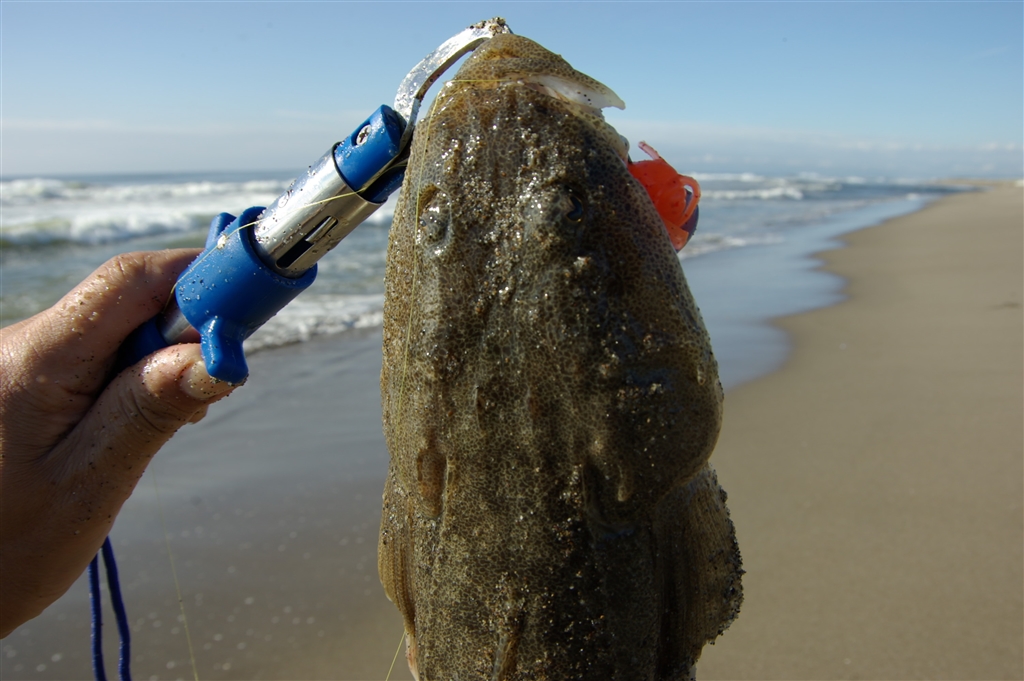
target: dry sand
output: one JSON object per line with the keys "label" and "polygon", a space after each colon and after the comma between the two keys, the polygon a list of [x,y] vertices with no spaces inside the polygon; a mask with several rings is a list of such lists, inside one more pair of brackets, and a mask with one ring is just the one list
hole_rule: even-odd
{"label": "dry sand", "polygon": [[795,351],[782,370],[727,394],[725,428],[713,459],[729,495],[746,569],[744,607],[737,621],[697,664],[700,679],[1021,679],[1024,674],[1022,583],[1024,568],[1022,402],[1022,268],[1024,209],[1021,187],[1006,183],[989,191],[949,197],[919,212],[848,236],[845,248],[823,255],[827,269],[846,278],[848,299],[837,306],[777,321],[795,341]]}

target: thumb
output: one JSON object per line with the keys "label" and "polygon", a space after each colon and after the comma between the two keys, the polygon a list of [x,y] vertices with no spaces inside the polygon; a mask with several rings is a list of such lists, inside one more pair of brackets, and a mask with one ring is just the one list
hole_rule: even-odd
{"label": "thumb", "polygon": [[[81,421],[35,466],[23,466],[4,471],[5,509],[2,526],[6,535],[22,535],[4,546],[5,588],[34,594],[13,617],[13,621],[30,619],[65,592],[88,564],[111,529],[117,515],[155,453],[184,424],[198,419],[209,405],[232,391],[236,386],[213,379],[207,374],[198,345],[178,345],[161,350],[120,373],[103,391]],[[40,473],[46,493],[38,494]]]}
{"label": "thumb", "polygon": [[85,466],[92,469],[91,478],[104,483],[103,493],[112,495],[116,511],[131,492],[152,457],[184,424],[202,419],[207,406],[229,394],[236,385],[214,379],[208,375],[198,344],[172,346],[161,350],[123,371],[109,384],[65,442],[72,450],[65,453],[67,464],[84,472]]}

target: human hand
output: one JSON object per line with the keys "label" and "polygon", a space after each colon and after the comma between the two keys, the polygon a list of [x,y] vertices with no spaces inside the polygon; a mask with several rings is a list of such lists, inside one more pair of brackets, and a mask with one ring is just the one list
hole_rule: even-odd
{"label": "human hand", "polygon": [[202,419],[208,405],[227,395],[235,386],[209,377],[197,344],[177,345],[157,351],[107,382],[121,344],[131,332],[162,309],[180,272],[198,255],[196,249],[124,254],[108,261],[50,309],[0,331],[0,637],[35,616],[67,591],[98,551],[124,501],[128,498],[154,454],[184,424]]}

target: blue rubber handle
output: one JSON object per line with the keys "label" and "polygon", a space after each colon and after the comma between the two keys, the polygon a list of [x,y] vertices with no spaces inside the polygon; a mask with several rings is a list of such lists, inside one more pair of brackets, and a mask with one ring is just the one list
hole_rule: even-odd
{"label": "blue rubber handle", "polygon": [[[248,369],[242,346],[242,342],[314,282],[317,272],[316,265],[296,280],[281,276],[265,265],[253,248],[250,229],[264,209],[252,206],[237,217],[223,212],[212,220],[205,249],[180,276],[173,292],[179,309],[201,338],[201,349],[208,373],[216,379],[239,384],[248,376]],[[159,331],[158,320],[154,318],[142,325],[126,341],[119,356],[119,368],[127,367],[168,344]]]}
{"label": "blue rubber handle", "polygon": [[[179,278],[174,291],[175,302],[189,324],[199,332],[203,356],[210,376],[237,384],[247,378],[248,370],[242,347],[242,342],[310,285],[316,277],[316,265],[297,278],[284,277],[268,267],[255,251],[252,241],[253,228],[264,209],[252,206],[238,216],[222,213],[212,220],[203,252]],[[400,155],[404,122],[390,107],[381,106],[334,148],[335,169],[348,187],[359,190],[363,199],[372,203],[381,203],[402,184],[404,163],[378,174]],[[119,370],[168,345],[161,334],[158,319],[154,319],[141,326],[126,342],[121,352]]]}
{"label": "blue rubber handle", "polygon": [[125,368],[134,364],[150,354],[169,345],[165,340],[158,329],[157,318],[154,317],[135,330],[121,346],[115,371],[115,375]]}
{"label": "blue rubber handle", "polygon": [[252,228],[262,211],[263,207],[252,207],[242,212],[237,218],[227,213],[220,214],[212,221],[205,250],[180,277],[175,288],[175,298],[181,311],[192,326],[200,332],[202,352],[209,374],[217,379],[238,384],[248,376],[248,369],[242,347],[243,341],[314,282],[317,272],[316,265],[297,279],[285,277],[268,268],[253,248],[251,241]]}
{"label": "blue rubber handle", "polygon": [[[251,240],[254,226],[265,208],[252,207],[235,216],[223,212],[212,220],[204,250],[179,277],[174,290],[174,299],[188,323],[199,332],[201,349],[208,373],[216,379],[239,384],[248,376],[248,369],[242,346],[243,341],[314,282],[317,270],[315,265],[298,278],[287,278],[270,269],[254,250]],[[335,148],[335,166],[347,186],[361,191],[360,196],[371,203],[381,203],[402,184],[404,164],[377,175],[399,156],[404,122],[391,108],[382,106]],[[160,331],[160,317],[155,317],[136,329],[121,346],[115,374],[169,344]],[[117,581],[116,566],[108,537],[102,549],[122,642],[121,681],[130,681],[129,631]],[[106,681],[103,666],[98,570],[98,558],[94,558],[90,568],[91,597],[93,610],[94,666],[97,681]]]}

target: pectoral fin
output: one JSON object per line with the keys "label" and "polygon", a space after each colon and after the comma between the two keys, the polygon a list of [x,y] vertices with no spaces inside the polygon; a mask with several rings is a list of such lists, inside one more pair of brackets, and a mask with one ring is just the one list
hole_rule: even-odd
{"label": "pectoral fin", "polygon": [[397,606],[404,619],[406,633],[410,640],[415,639],[415,605],[413,577],[409,564],[413,554],[412,538],[409,528],[411,510],[409,501],[399,488],[394,479],[394,475],[389,475],[384,491],[381,530],[378,548],[378,571],[381,582],[389,599]]}
{"label": "pectoral fin", "polygon": [[742,602],[741,559],[733,525],[726,506],[726,493],[719,485],[714,471],[708,464],[694,479],[669,493],[657,506],[654,528],[658,548],[657,556],[662,608],[661,643],[659,654],[659,679],[692,679],[693,668],[704,645],[718,637],[737,616]]}

